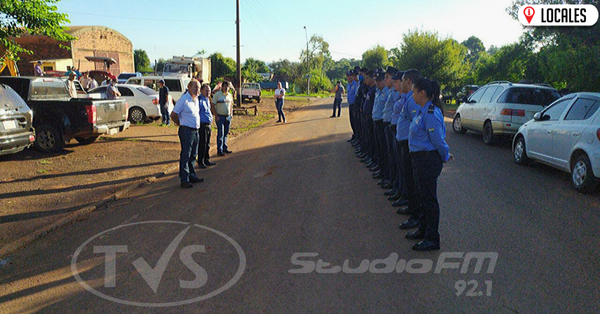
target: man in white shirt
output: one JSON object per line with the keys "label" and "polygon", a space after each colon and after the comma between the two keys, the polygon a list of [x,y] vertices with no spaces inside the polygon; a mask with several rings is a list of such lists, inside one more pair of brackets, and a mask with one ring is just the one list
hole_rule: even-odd
{"label": "man in white shirt", "polygon": [[200,112],[198,96],[200,89],[200,84],[196,79],[192,79],[188,85],[188,93],[185,93],[177,102],[171,114],[171,119],[179,128],[178,133],[181,145],[180,164],[179,176],[182,188],[191,188],[193,183],[199,183],[205,180],[197,177],[194,167],[198,153],[199,137],[198,131],[201,125],[200,120]]}
{"label": "man in white shirt", "polygon": [[77,91],[74,82],[76,75],[73,71],[69,74],[69,78],[67,82],[67,87],[69,94],[71,98],[76,98],[77,96]]}
{"label": "man in white shirt", "polygon": [[121,94],[116,86],[117,84],[117,79],[113,79],[107,87],[106,93],[107,97],[107,99],[111,100],[114,99],[118,99],[121,95]]}
{"label": "man in white shirt", "polygon": [[82,75],[82,76],[79,81],[83,89],[87,91],[88,89],[89,91],[89,85],[91,80],[89,77],[88,72],[84,72]]}
{"label": "man in white shirt", "polygon": [[277,87],[278,87],[275,91],[275,102],[279,117],[279,120],[275,122],[281,122],[285,123],[286,119],[283,110],[284,100],[285,94],[285,90],[282,86],[280,82],[278,82]]}

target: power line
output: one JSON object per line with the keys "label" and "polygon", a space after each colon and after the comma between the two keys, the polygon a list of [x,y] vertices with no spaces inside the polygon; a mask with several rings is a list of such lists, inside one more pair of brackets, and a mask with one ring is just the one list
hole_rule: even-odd
{"label": "power line", "polygon": [[230,22],[233,20],[226,19],[204,20],[192,20],[172,19],[168,19],[146,18],[135,17],[121,16],[110,15],[98,14],[94,14],[68,11],[64,11],[64,13],[80,15],[94,16],[99,17],[103,17],[123,19],[136,20],[160,21],[175,22],[223,22],[228,21],[226,22]]}

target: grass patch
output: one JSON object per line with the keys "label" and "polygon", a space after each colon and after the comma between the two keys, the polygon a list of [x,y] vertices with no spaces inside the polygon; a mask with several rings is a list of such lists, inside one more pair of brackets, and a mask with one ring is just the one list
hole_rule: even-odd
{"label": "grass patch", "polygon": [[[319,97],[317,98],[329,97],[333,96],[336,94],[330,92],[322,91],[323,92],[316,93],[312,93],[308,95],[304,94],[299,94],[292,92],[286,92],[285,96],[286,98],[291,97],[296,97],[300,98],[305,97]],[[266,97],[274,98],[274,91],[268,90],[262,90],[261,93],[261,97],[265,98]]]}
{"label": "grass patch", "polygon": [[230,129],[230,134],[234,136],[244,133],[250,130],[261,126],[268,121],[274,118],[276,114],[270,113],[263,113],[259,112],[258,116],[249,115],[243,116],[245,115],[236,116],[232,121]]}
{"label": "grass patch", "polygon": [[40,161],[39,160],[39,164],[44,165],[52,164],[52,161],[51,161],[44,159]]}
{"label": "grass patch", "polygon": [[48,170],[44,169],[39,169],[41,170],[37,170],[36,173],[39,174],[44,174],[48,172]]}

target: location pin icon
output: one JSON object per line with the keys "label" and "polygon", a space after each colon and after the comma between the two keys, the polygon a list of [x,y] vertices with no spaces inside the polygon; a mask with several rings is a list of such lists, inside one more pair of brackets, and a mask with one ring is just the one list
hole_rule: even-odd
{"label": "location pin icon", "polygon": [[531,23],[531,21],[535,13],[535,11],[533,7],[529,6],[524,9],[524,15],[529,23]]}

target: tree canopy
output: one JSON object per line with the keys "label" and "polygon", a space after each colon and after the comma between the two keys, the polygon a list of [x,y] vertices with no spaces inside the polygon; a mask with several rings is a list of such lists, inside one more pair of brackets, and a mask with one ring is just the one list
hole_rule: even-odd
{"label": "tree canopy", "polygon": [[142,49],[137,49],[135,50],[134,51],[134,67],[136,72],[151,72],[152,70],[150,67],[150,60],[148,56],[146,51]]}
{"label": "tree canopy", "polygon": [[[60,0],[2,0],[0,3],[0,46],[5,49],[8,54],[16,57],[18,53],[22,52],[33,53],[21,47],[14,39],[25,33],[36,35],[43,35],[61,41],[67,41],[76,39],[65,32],[65,29],[61,26],[70,22],[66,14],[57,12],[57,8],[54,4]],[[62,46],[64,49],[69,47]]]}

